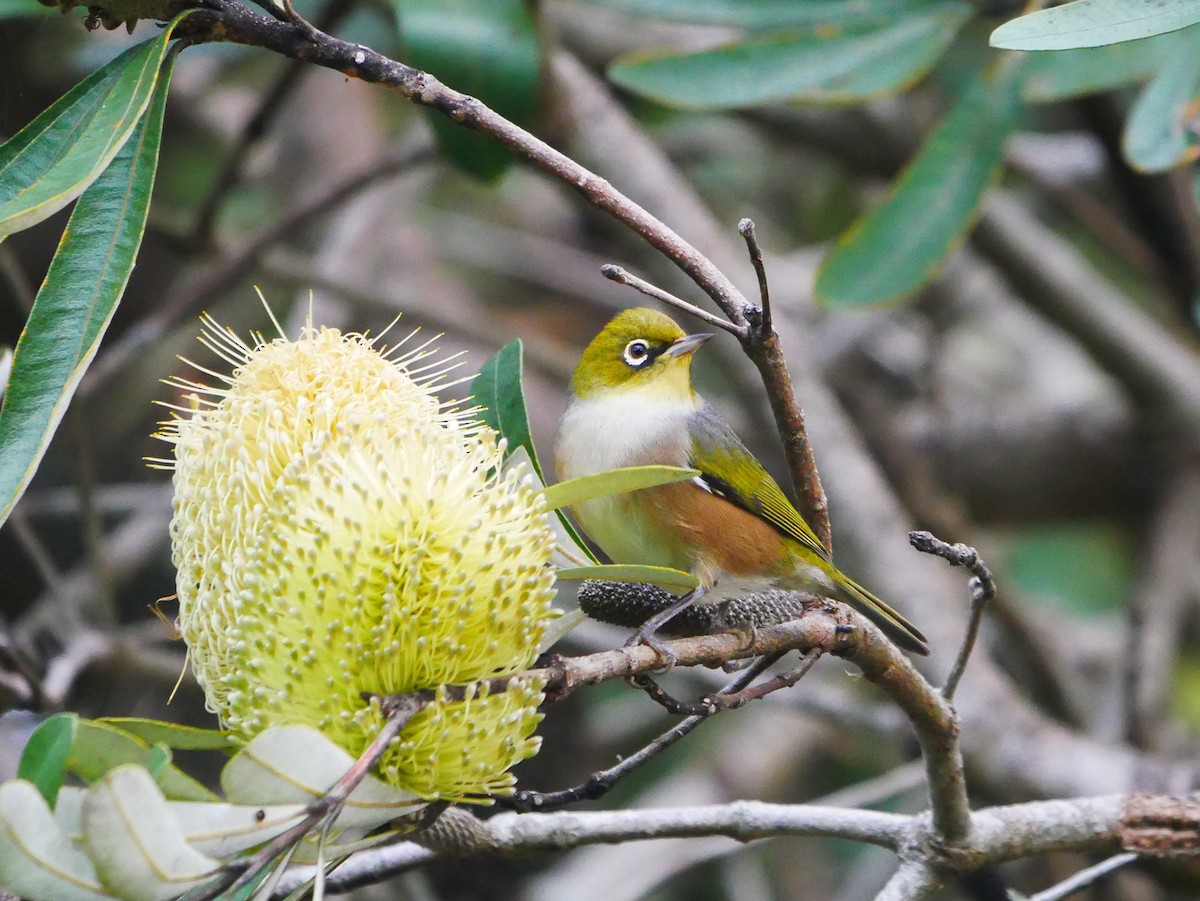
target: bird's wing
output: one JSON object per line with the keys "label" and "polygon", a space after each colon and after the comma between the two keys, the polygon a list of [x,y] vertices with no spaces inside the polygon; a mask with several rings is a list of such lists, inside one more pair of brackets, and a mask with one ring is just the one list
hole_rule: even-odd
{"label": "bird's wing", "polygon": [[829,560],[828,553],[811,528],[787,498],[781,489],[711,405],[705,403],[693,416],[689,424],[692,439],[689,465],[702,473],[697,479],[705,489],[762,518],[786,536],[793,539],[825,560]]}

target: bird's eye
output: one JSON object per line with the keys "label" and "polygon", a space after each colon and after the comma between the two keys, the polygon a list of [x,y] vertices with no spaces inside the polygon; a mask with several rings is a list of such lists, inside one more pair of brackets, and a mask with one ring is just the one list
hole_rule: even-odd
{"label": "bird's eye", "polygon": [[629,365],[636,368],[645,365],[650,359],[650,348],[648,342],[641,339],[637,339],[628,343],[625,348],[623,354],[624,361]]}

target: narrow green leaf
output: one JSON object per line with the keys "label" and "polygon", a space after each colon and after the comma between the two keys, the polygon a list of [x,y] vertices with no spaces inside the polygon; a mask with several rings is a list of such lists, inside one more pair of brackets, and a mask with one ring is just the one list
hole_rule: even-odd
{"label": "narrow green leaf", "polygon": [[5,520],[30,481],[74,391],[94,355],[128,281],[144,231],[157,162],[162,122],[173,56],[165,62],[149,109],[110,165],[80,197],[18,342],[0,416],[0,524]]}
{"label": "narrow green leaf", "polygon": [[1004,143],[1022,116],[1015,65],[991,76],[985,76],[968,87],[894,184],[888,200],[854,224],[822,262],[814,289],[819,299],[832,306],[844,308],[876,304],[913,294],[932,278],[975,220],[984,193],[1002,171]]}
{"label": "narrow green leaf", "polygon": [[150,753],[146,761],[145,768],[153,778],[157,780],[171,763],[173,756],[170,748],[163,743],[156,743],[151,746]]}
{"label": "narrow green leaf", "polygon": [[170,748],[181,750],[228,750],[240,747],[242,743],[230,734],[219,730],[203,729],[169,722],[138,718],[106,717],[95,721],[123,730],[145,742],[153,744],[160,743]]}
{"label": "narrow green leaf", "polygon": [[471,386],[471,396],[483,409],[481,419],[507,441],[506,459],[520,448],[524,448],[539,479],[545,480],[532,439],[523,392],[523,348],[520,339],[513,339],[502,347],[491,359],[484,363]]}
{"label": "narrow green leaf", "polygon": [[[546,481],[532,438],[523,391],[523,349],[520,339],[513,339],[481,367],[479,375],[472,381],[471,396],[483,409],[480,418],[507,441],[506,459],[523,448],[539,481],[545,486]],[[562,512],[555,511],[562,528],[578,550],[583,551],[589,559],[595,559],[574,526]]]}
{"label": "narrow green leaf", "polygon": [[33,784],[45,799],[50,808],[54,806],[66,775],[71,749],[75,739],[78,717],[71,713],[61,713],[50,717],[39,725],[31,734],[23,751],[18,767],[17,776]]}
{"label": "narrow green leaf", "polygon": [[1121,87],[1147,78],[1178,54],[1189,52],[1194,37],[1191,30],[1101,47],[1034,54],[1026,61],[1022,95],[1027,102],[1053,102]]}
{"label": "narrow green leaf", "polygon": [[562,581],[598,580],[655,584],[667,589],[683,592],[695,589],[699,584],[698,580],[688,573],[670,568],[645,565],[627,564],[600,564],[592,566],[565,568],[556,571],[557,578]]}
{"label": "narrow green leaf", "polygon": [[[530,5],[521,0],[392,0],[400,25],[405,62],[429,72],[454,89],[472,95],[508,119],[524,127],[530,124],[537,102],[541,66],[540,45]],[[466,129],[438,113],[429,114],[441,150],[460,168],[483,179],[492,179],[503,173],[513,159],[511,153],[499,143]]]}
{"label": "narrow green leaf", "polygon": [[586,0],[590,3],[630,14],[696,24],[738,26],[751,29],[771,29],[806,25],[848,23],[870,18],[916,14],[938,4],[939,0]]}
{"label": "narrow green leaf", "polygon": [[1194,0],[1076,0],[1065,5],[1039,11],[1012,20],[997,28],[991,35],[990,43],[994,47],[1017,50],[1059,50],[1108,45],[1171,32],[1200,22],[1200,5]]}
{"label": "narrow green leaf", "polygon": [[1200,54],[1194,44],[1172,55],[1142,92],[1130,111],[1122,138],[1122,150],[1130,165],[1142,172],[1152,173],[1164,171],[1200,155],[1200,144],[1191,124],[1196,114],[1196,99],[1200,91]]}
{"label": "narrow green leaf", "polygon": [[556,510],[590,500],[690,479],[700,474],[698,470],[670,466],[648,465],[621,468],[591,475],[574,478],[548,486],[543,491],[549,509]]}
{"label": "narrow green leaf", "polygon": [[[133,764],[145,769],[155,760],[155,753],[150,745],[115,727],[97,721],[79,720],[68,768],[86,782],[93,783],[101,779],[106,773],[119,766]],[[164,795],[172,800],[195,801],[215,801],[220,800],[201,784],[172,764],[162,766],[157,781]]]}
{"label": "narrow green leaf", "polygon": [[759,35],[732,44],[697,52],[666,51],[640,52],[622,56],[608,71],[609,79],[626,89],[669,106],[692,109],[735,109],[789,101],[851,102],[902,89],[920,78],[938,59],[972,10],[966,2],[945,2],[922,12],[881,20],[861,20],[835,25],[825,24]]}
{"label": "narrow green leaf", "polygon": [[123,53],[80,84],[0,148],[0,240],[50,216],[79,196],[107,167],[138,126],[151,101],[173,28],[168,27],[157,37]]}

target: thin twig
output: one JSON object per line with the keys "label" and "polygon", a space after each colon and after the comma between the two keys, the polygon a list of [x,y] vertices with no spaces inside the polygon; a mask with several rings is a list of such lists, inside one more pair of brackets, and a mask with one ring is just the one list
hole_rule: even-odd
{"label": "thin twig", "polygon": [[610,184],[553,147],[491,110],[477,99],[447,87],[430,74],[387,58],[371,48],[321,33],[309,35],[295,27],[276,22],[233,0],[210,0],[211,8],[201,8],[179,24],[175,33],[194,43],[221,41],[253,45],[340,72],[347,76],[386,87],[420,105],[430,107],[469,129],[484,132],[530,162],[572,186],[590,202],[626,224],[665,255],[703,289],[736,325],[744,324],[748,301],[732,282],[706,256],[639,205],[612,188]]}
{"label": "thin twig", "polygon": [[1060,901],[1074,893],[1090,886],[1106,876],[1137,860],[1139,855],[1131,851],[1115,855],[1091,867],[1085,868],[1067,879],[1050,888],[1031,896],[1029,901]]}
{"label": "thin twig", "polygon": [[957,656],[941,692],[947,701],[951,701],[964,672],[978,636],[987,603],[996,596],[996,586],[991,573],[974,548],[961,544],[950,545],[925,531],[909,532],[909,543],[918,551],[942,557],[954,566],[965,566],[973,575],[968,584],[971,592],[971,610],[966,632]]}
{"label": "thin twig", "polygon": [[773,330],[769,292],[762,251],[758,242],[753,221],[747,217],[739,221],[738,230],[746,242],[752,264],[755,270],[759,286],[761,318],[758,327],[763,334],[770,334]]}
{"label": "thin twig", "polygon": [[606,263],[600,267],[601,274],[607,279],[633,288],[641,293],[682,310],[709,324],[727,331],[742,339],[745,336],[747,329],[706,311],[632,274],[622,267],[614,264]]}
{"label": "thin twig", "polygon": [[903,860],[901,865],[877,895],[875,901],[918,901],[929,896],[943,884],[943,879],[927,862],[916,859]]}
{"label": "thin twig", "polygon": [[[222,203],[238,183],[241,171],[252,150],[266,134],[279,114],[287,109],[287,100],[299,84],[307,68],[301,60],[293,60],[278,75],[262,96],[258,106],[241,131],[236,145],[226,158],[210,192],[201,205],[188,242],[194,247],[205,247],[211,242],[217,217]],[[334,0],[317,16],[316,25],[321,31],[328,31],[336,27],[353,9],[355,0]]]}
{"label": "thin twig", "polygon": [[335,817],[351,794],[373,769],[392,741],[414,716],[427,706],[434,697],[433,691],[419,691],[403,695],[390,696],[383,701],[387,720],[376,736],[348,771],[321,797],[308,806],[305,817],[294,826],[274,839],[248,859],[237,861],[235,865],[241,872],[233,881],[220,880],[197,898],[193,901],[209,901],[219,896],[232,895],[250,885],[282,853],[301,840],[317,825]]}
{"label": "thin twig", "polygon": [[[496,797],[498,805],[522,812],[555,810],[581,800],[594,800],[606,794],[618,781],[654,758],[683,738],[708,719],[709,713],[697,713],[686,718],[633,754],[624,757],[613,767],[594,773],[582,784],[565,790],[544,793],[519,790],[509,797]],[[727,686],[719,691],[718,695],[735,693],[748,685],[784,653],[779,652],[758,659]]]}

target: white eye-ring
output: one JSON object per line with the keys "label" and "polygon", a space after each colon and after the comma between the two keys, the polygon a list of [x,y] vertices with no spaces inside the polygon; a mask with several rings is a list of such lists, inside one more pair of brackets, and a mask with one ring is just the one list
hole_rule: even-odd
{"label": "white eye-ring", "polygon": [[642,339],[635,339],[627,344],[623,353],[623,359],[629,365],[636,368],[644,365],[650,360],[649,343]]}

